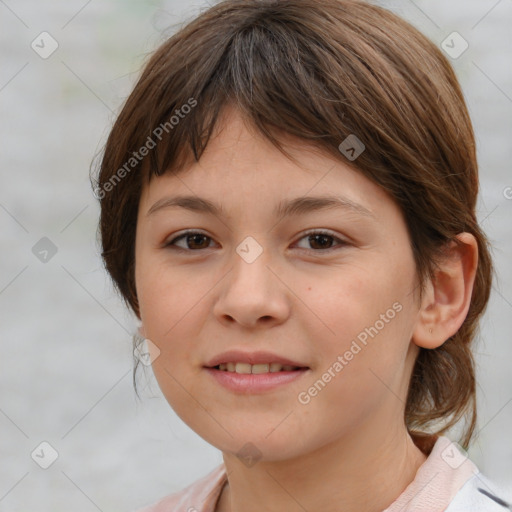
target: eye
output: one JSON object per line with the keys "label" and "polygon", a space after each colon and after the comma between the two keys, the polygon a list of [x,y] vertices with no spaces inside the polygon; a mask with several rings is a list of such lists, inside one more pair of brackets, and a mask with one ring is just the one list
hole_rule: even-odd
{"label": "eye", "polygon": [[[167,246],[175,246],[180,249],[189,251],[194,250],[208,248],[209,244],[205,245],[204,240],[213,240],[205,234],[195,231],[188,231],[164,244]],[[183,240],[184,247],[177,245],[176,241],[177,242]]]}
{"label": "eye", "polygon": [[[196,251],[209,248],[212,238],[198,231],[188,231],[164,244],[166,247],[173,246],[179,249],[187,251]],[[314,252],[325,251],[337,248],[332,244],[336,242],[341,246],[345,246],[349,244],[327,231],[310,231],[298,240],[300,241],[305,240],[311,247],[299,247],[308,250],[314,250]],[[183,245],[178,245],[179,241]]]}
{"label": "eye", "polygon": [[[338,245],[345,246],[349,244],[329,232],[325,231],[310,231],[303,236],[300,240],[306,240],[309,245],[313,248],[315,252],[323,251],[327,251],[331,249],[336,249],[332,245],[332,241],[337,241]],[[305,249],[310,250],[306,246]]]}

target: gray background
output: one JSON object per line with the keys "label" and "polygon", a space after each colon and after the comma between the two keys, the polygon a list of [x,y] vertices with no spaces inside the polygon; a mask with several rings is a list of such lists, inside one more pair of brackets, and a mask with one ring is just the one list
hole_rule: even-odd
{"label": "gray background", "polygon": [[[163,30],[192,18],[207,2],[160,1],[76,0],[65,2],[0,0],[0,129],[1,159],[0,222],[1,244],[0,303],[0,511],[130,511],[187,485],[221,462],[221,455],[179,420],[162,397],[150,369],[141,374],[142,403],[136,400],[131,379],[132,361],[131,336],[136,325],[114,292],[101,264],[96,237],[98,208],[89,186],[88,171],[92,157],[101,148],[116,113],[134,84],[144,59],[165,37]],[[481,174],[482,192],[478,215],[493,244],[498,278],[482,327],[482,335],[475,351],[479,370],[480,437],[468,453],[485,474],[499,483],[512,483],[512,391],[510,330],[512,326],[512,203],[511,175],[512,105],[512,0],[403,0],[381,3],[402,15],[438,44],[455,30],[469,42],[469,48],[461,57],[451,60],[460,79],[475,126]],[[42,59],[30,46],[42,31],[48,31],[60,46],[48,59]],[[58,452],[58,459],[46,470],[37,466],[30,454],[45,440]],[[43,263],[31,250],[42,237],[48,237],[58,251]]]}

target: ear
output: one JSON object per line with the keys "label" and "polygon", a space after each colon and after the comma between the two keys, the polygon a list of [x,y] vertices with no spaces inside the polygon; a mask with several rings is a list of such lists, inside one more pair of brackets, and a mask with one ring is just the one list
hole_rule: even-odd
{"label": "ear", "polygon": [[438,263],[438,268],[433,279],[429,279],[426,284],[417,319],[413,332],[412,340],[417,346],[429,349],[437,348],[457,332],[464,321],[469,309],[478,261],[478,246],[475,237],[469,233],[461,233],[456,236],[459,243],[453,241],[448,244],[442,258]]}

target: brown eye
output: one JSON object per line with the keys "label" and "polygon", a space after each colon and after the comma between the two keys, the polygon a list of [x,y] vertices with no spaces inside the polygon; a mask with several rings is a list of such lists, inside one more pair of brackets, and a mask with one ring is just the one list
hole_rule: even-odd
{"label": "brown eye", "polygon": [[337,241],[339,246],[348,245],[348,244],[339,238],[327,232],[318,231],[308,233],[303,237],[299,240],[306,240],[310,247],[300,247],[309,250],[314,250],[315,252],[324,251],[335,248]]}
{"label": "brown eye", "polygon": [[[209,247],[209,242],[213,239],[199,232],[187,232],[177,237],[165,244],[167,246],[175,246],[180,249],[193,251],[196,250],[205,249]],[[184,246],[177,245],[177,242],[183,240],[184,240]]]}
{"label": "brown eye", "polygon": [[314,249],[327,249],[331,247],[334,239],[331,235],[317,234],[319,235],[309,235],[308,240],[311,245]]}
{"label": "brown eye", "polygon": [[[212,238],[202,233],[193,231],[189,231],[184,233],[165,244],[166,247],[170,247],[185,251],[199,251],[211,247],[210,243]],[[308,250],[312,250],[315,252],[326,252],[339,246],[345,246],[349,244],[328,232],[320,231],[316,231],[308,233],[299,240],[306,240],[310,247],[298,247]]]}

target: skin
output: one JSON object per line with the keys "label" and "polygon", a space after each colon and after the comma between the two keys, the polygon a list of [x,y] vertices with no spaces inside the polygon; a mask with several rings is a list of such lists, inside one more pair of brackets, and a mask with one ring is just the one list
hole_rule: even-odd
{"label": "skin", "polygon": [[[337,160],[290,136],[281,137],[298,162],[294,163],[244,123],[235,109],[226,108],[203,157],[178,175],[168,174],[153,179],[142,191],[137,224],[135,271],[143,334],[161,350],[152,367],[160,387],[172,408],[194,431],[222,452],[229,479],[217,504],[216,512],[237,511],[380,511],[390,505],[409,484],[426,458],[409,436],[403,419],[408,383],[419,347],[436,348],[459,329],[467,313],[477,262],[477,246],[472,234],[460,234],[461,247],[450,246],[435,279],[428,283],[420,301],[415,266],[403,214],[389,195],[341,159]],[[310,370],[299,379],[268,393],[248,395],[234,393],[221,386],[202,368],[211,357],[233,348],[244,350],[267,350],[299,361]],[[308,390],[366,328],[371,326],[397,302],[403,307],[324,388],[305,405],[298,401],[298,394]],[[370,216],[341,207],[282,218],[274,216],[273,209],[280,201],[304,196],[341,195],[369,210]],[[220,216],[175,207],[161,208],[148,216],[149,209],[162,198],[180,194],[195,195],[223,205]],[[263,253],[250,264],[240,257],[235,248],[249,235],[263,248]],[[262,453],[257,463],[248,468],[235,454],[249,441]],[[310,230],[333,232],[323,246],[303,233]],[[206,238],[183,238],[172,246],[165,245],[189,229],[201,232]]]}

